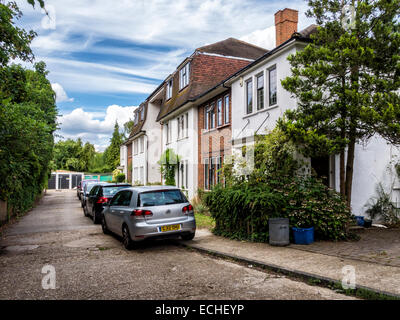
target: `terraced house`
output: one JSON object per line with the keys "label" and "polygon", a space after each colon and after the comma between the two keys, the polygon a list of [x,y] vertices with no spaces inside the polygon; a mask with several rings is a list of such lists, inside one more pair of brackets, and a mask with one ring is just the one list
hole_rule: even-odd
{"label": "terraced house", "polygon": [[[219,170],[228,155],[241,155],[243,147],[254,144],[255,135],[266,134],[275,127],[277,121],[286,110],[296,108],[298,102],[281,85],[281,80],[291,75],[290,63],[287,59],[289,55],[301,50],[311,41],[310,36],[317,30],[314,24],[300,31],[297,30],[298,14],[296,10],[286,8],[275,13],[276,44],[274,48],[269,51],[232,38],[196,49],[193,54],[185,59],[146,100],[135,112],[135,126],[130,137],[121,150],[121,162],[127,175],[135,181],[145,184],[162,180],[157,162],[163,152],[169,148],[179,155],[181,160],[175,174],[176,185],[187,191],[189,198],[194,196],[198,188],[208,189],[220,181]],[[375,136],[366,143],[356,145],[356,157],[353,182],[352,210],[356,215],[363,215],[366,202],[375,194],[375,186],[379,181],[389,186],[395,175],[391,172],[393,159],[400,156],[399,149],[386,143],[382,138]],[[339,191],[339,155],[333,155],[329,157],[305,159],[320,177],[326,177],[326,185]],[[391,190],[395,201],[400,202],[400,185],[393,185]]]}
{"label": "terraced house", "polygon": [[[297,108],[297,101],[281,85],[281,80],[291,75],[290,63],[287,59],[289,55],[303,49],[310,41],[310,35],[316,31],[316,26],[312,25],[298,32],[297,29],[298,11],[290,9],[279,10],[275,15],[276,47],[258,59],[237,72],[224,82],[224,86],[231,88],[232,110],[232,153],[240,156],[243,146],[253,145],[255,134],[266,134],[275,127],[278,119],[283,116],[285,110]],[[400,195],[400,187],[392,164],[400,155],[400,149],[389,144],[382,138],[376,135],[364,143],[356,144],[351,206],[354,214],[359,215],[364,215],[366,202],[375,195],[375,190],[377,183],[382,183],[391,190],[393,201],[399,203]],[[320,177],[326,177],[325,184],[339,192],[340,170],[340,155],[333,155],[329,157],[313,158],[304,159],[309,162],[309,168],[313,168]]]}
{"label": "terraced house", "polygon": [[[146,184],[161,180],[158,161],[165,150],[172,149],[181,159],[175,175],[176,185],[187,191],[189,197],[193,197],[199,184],[198,180],[199,156],[199,111],[203,115],[203,104],[227,89],[221,87],[222,81],[264,54],[268,50],[234,39],[230,38],[219,42],[196,49],[192,55],[186,58],[140,106],[135,112],[135,125],[129,138],[121,148],[121,163],[128,178],[135,183]],[[216,129],[221,126],[217,121],[215,127],[209,129]],[[231,151],[228,146],[224,153]],[[154,115],[158,110],[158,114],[155,120]],[[229,126],[230,121],[229,115],[229,121],[224,124]],[[218,106],[211,109],[217,111]],[[227,106],[227,111],[228,113],[231,107]],[[219,152],[219,148],[215,148],[215,152]],[[143,149],[141,149],[142,144],[141,139],[143,139]]]}

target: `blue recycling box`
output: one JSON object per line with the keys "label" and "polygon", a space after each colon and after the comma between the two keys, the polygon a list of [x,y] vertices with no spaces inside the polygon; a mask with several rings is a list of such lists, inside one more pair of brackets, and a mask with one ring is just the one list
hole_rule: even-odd
{"label": "blue recycling box", "polygon": [[310,244],[314,242],[314,229],[313,227],[309,228],[300,228],[292,227],[294,238],[294,243],[297,244]]}

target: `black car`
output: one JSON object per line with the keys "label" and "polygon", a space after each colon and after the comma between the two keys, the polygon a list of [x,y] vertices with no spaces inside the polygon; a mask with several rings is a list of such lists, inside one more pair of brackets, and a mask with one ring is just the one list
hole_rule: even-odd
{"label": "black car", "polygon": [[131,184],[121,183],[109,183],[105,184],[95,184],[90,191],[87,197],[84,208],[84,212],[85,216],[91,216],[95,224],[101,222],[101,214],[106,203],[107,204],[118,191],[124,188],[131,187]]}
{"label": "black car", "polygon": [[80,197],[82,188],[81,186],[82,182],[80,181],[77,186],[77,196],[80,201]]}

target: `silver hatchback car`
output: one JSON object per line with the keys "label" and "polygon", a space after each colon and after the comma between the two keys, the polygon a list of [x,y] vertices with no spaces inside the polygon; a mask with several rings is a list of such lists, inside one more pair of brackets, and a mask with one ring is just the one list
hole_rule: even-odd
{"label": "silver hatchback car", "polygon": [[179,236],[185,240],[190,240],[194,238],[196,229],[196,225],[193,208],[181,190],[175,187],[161,186],[153,186],[149,187],[130,187],[117,192],[107,206],[103,209],[102,224],[102,229],[105,234],[112,232],[122,237],[125,248],[130,249],[134,248],[137,242],[150,238],[166,238]]}

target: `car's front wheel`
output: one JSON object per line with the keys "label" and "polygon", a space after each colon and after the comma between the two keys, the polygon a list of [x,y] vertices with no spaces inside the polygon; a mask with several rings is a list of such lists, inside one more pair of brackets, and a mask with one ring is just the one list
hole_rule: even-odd
{"label": "car's front wheel", "polygon": [[102,229],[103,233],[107,235],[108,234],[110,234],[110,232],[107,226],[106,221],[104,215],[103,216],[101,222]]}
{"label": "car's front wheel", "polygon": [[189,240],[193,240],[194,236],[195,238],[195,233],[185,233],[187,234],[182,234],[181,236],[182,240],[189,241]]}
{"label": "car's front wheel", "polygon": [[122,231],[123,239],[123,243],[124,247],[128,250],[130,250],[134,248],[134,242],[131,238],[128,227],[125,225],[124,224]]}

